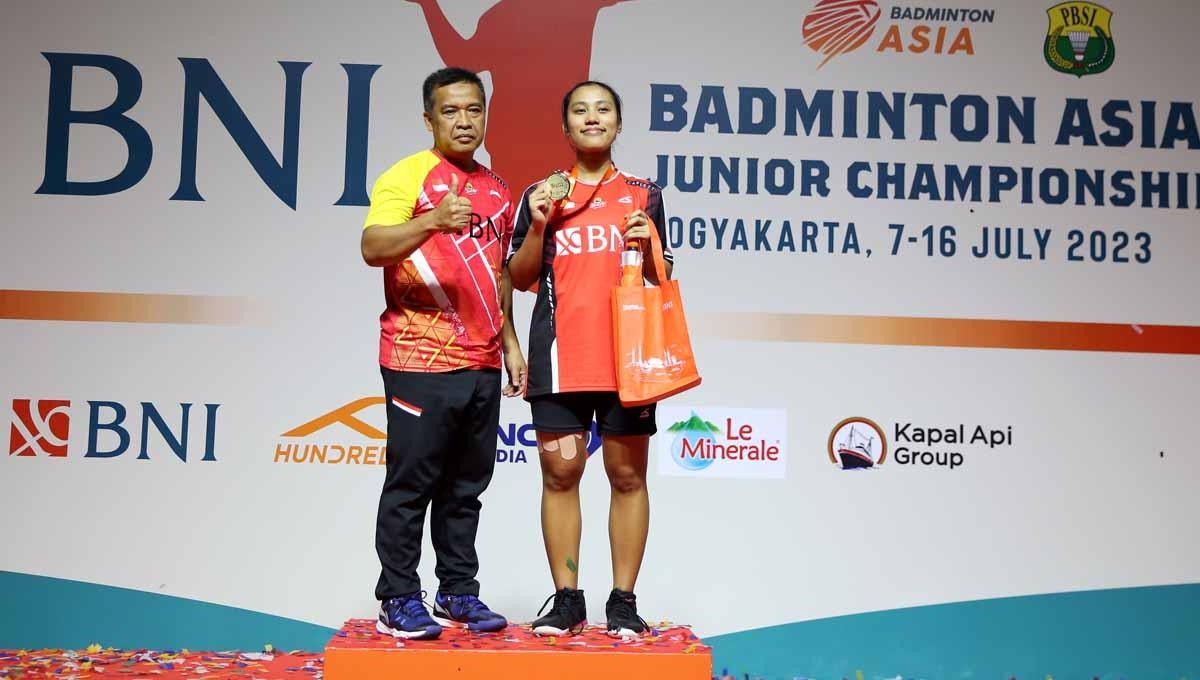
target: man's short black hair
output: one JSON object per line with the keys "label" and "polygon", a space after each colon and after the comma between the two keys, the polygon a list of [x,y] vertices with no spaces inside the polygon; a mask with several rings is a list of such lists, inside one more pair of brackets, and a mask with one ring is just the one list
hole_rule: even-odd
{"label": "man's short black hair", "polygon": [[453,84],[462,82],[474,84],[478,89],[486,107],[486,94],[481,80],[476,73],[459,67],[447,67],[431,73],[425,80],[422,87],[424,108],[427,113],[431,113],[434,105],[434,93],[438,88]]}

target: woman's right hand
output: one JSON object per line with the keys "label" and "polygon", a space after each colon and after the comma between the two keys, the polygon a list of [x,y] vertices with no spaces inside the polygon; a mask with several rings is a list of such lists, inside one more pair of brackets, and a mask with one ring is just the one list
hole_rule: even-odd
{"label": "woman's right hand", "polygon": [[528,201],[531,219],[531,228],[539,233],[543,230],[548,221],[553,210],[553,206],[547,182],[543,181],[530,193]]}

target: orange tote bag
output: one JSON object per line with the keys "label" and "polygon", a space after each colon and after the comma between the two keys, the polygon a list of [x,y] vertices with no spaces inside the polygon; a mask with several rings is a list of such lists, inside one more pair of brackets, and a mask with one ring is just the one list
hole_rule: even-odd
{"label": "orange tote bag", "polygon": [[651,223],[650,253],[660,286],[644,286],[640,265],[627,275],[623,275],[621,284],[612,290],[616,374],[619,399],[624,406],[639,406],[656,402],[694,387],[701,383],[689,336],[678,282],[666,278],[661,242],[655,225]]}

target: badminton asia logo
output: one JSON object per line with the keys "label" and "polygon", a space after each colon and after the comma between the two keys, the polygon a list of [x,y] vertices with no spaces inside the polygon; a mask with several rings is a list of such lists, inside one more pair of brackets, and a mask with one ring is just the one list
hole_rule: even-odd
{"label": "badminton asia logo", "polygon": [[1075,1],[1062,3],[1048,9],[1049,26],[1044,48],[1044,54],[1047,64],[1054,70],[1079,77],[1102,73],[1111,66],[1115,58],[1115,46],[1111,29],[1112,11],[1090,2]]}
{"label": "badminton asia logo", "polygon": [[[218,404],[203,404],[203,427],[189,427],[198,419],[192,403],[180,403],[178,420],[173,415],[174,407],[158,406],[150,402],[139,402],[136,407],[113,401],[86,400],[87,407],[86,430],[86,448],[81,457],[105,459],[118,458],[129,452],[136,442],[138,461],[161,457],[164,446],[182,462],[188,462],[190,452],[192,460],[216,462],[216,441]],[[67,458],[72,450],[69,436],[72,417],[70,400],[17,398],[13,400],[9,440],[9,455],[15,457]],[[203,442],[202,457],[196,458],[195,448]]]}
{"label": "badminton asia logo", "polygon": [[853,51],[860,47],[872,36],[881,14],[878,3],[873,0],[820,0],[805,18],[802,25],[802,34],[806,46],[824,56],[817,68],[823,66],[835,56]]}
{"label": "badminton asia logo", "polygon": [[[939,55],[975,55],[974,40],[971,24],[994,23],[995,9],[934,8],[923,6],[912,7],[897,4],[890,7],[887,15],[892,21],[875,48],[878,53],[927,53]],[[822,57],[818,69],[835,57],[857,50],[871,39],[884,13],[877,0],[819,0],[804,19],[801,30],[804,43]]]}
{"label": "badminton asia logo", "polygon": [[786,472],[784,452],[786,417],[782,410],[774,409],[694,408],[665,405],[659,407],[659,421],[672,423],[657,437],[659,450],[659,472],[664,474],[736,477],[782,478]]}
{"label": "badminton asia logo", "polygon": [[887,457],[888,447],[886,438],[881,428],[872,420],[860,417],[851,417],[842,421],[835,426],[828,439],[827,450],[831,462],[845,470],[860,470],[873,468],[882,465]]}

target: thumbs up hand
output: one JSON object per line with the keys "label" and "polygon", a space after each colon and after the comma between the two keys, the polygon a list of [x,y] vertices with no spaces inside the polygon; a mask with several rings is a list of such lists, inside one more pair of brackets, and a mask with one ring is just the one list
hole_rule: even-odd
{"label": "thumbs up hand", "polygon": [[452,174],[448,190],[434,211],[436,225],[439,231],[458,233],[469,226],[472,212],[470,199],[458,195],[459,187],[458,174]]}

